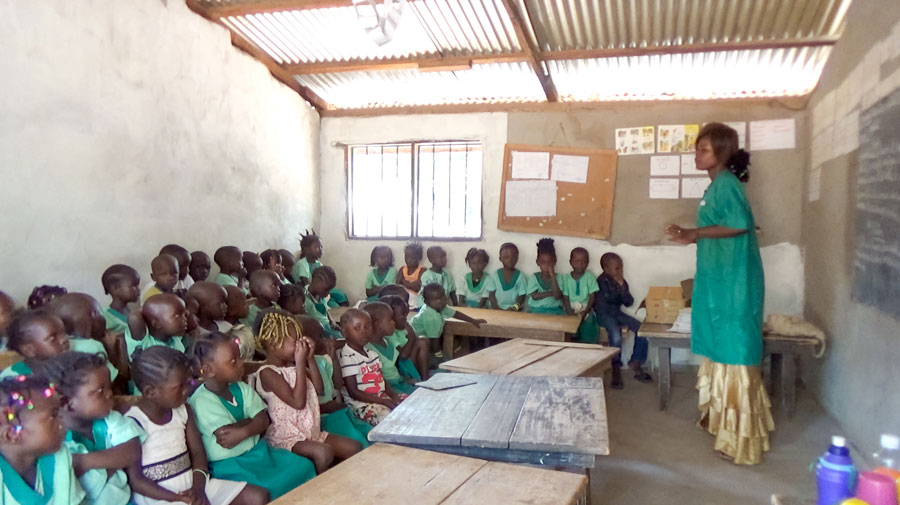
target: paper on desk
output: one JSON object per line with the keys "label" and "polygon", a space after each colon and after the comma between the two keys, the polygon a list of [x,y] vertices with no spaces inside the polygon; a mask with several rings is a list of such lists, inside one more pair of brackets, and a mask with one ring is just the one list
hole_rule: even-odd
{"label": "paper on desk", "polygon": [[649,197],[652,199],[679,199],[679,179],[675,178],[668,179],[660,178],[651,178],[649,185]]}
{"label": "paper on desk", "polygon": [[436,374],[426,381],[416,383],[416,386],[436,391],[440,391],[450,389],[476,384],[478,382],[469,378],[463,374],[439,373]]}
{"label": "paper on desk", "polygon": [[505,215],[509,217],[537,216],[542,217],[552,216],[556,215],[557,187],[555,181],[507,181],[505,195]]}
{"label": "paper on desk", "polygon": [[751,149],[754,151],[784,149],[793,149],[795,146],[795,121],[792,117],[791,119],[752,121],[750,124],[750,135]]}
{"label": "paper on desk", "polygon": [[586,183],[588,170],[589,156],[554,155],[551,161],[551,179],[557,181],[579,183]]}
{"label": "paper on desk", "polygon": [[[650,172],[651,176],[678,176],[680,168],[680,158],[676,155],[671,156],[650,156]],[[690,159],[694,159],[692,155]]]}
{"label": "paper on desk", "polygon": [[550,160],[550,153],[546,152],[532,152],[512,151],[512,171],[511,176],[515,179],[547,179],[548,175]]}
{"label": "paper on desk", "polygon": [[684,199],[698,199],[703,198],[705,192],[712,180],[708,177],[693,177],[682,179],[681,197]]}

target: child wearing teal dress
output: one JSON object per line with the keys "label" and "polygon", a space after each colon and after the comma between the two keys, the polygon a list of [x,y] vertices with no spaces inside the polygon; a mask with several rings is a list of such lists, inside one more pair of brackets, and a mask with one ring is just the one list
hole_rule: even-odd
{"label": "child wearing teal dress", "polygon": [[112,299],[111,305],[102,311],[106,322],[106,330],[111,332],[124,334],[128,332],[128,323],[127,318],[131,310],[130,304],[137,304],[140,299],[140,276],[135,269],[127,265],[115,264],[106,269],[102,275],[101,280],[105,294],[109,295]]}
{"label": "child wearing teal dress", "polygon": [[327,338],[340,338],[340,332],[339,327],[331,318],[328,311],[329,308],[328,303],[329,292],[333,289],[336,284],[336,275],[333,269],[328,266],[323,266],[318,268],[314,271],[307,288],[305,303],[305,310],[307,314],[313,317],[320,322]]}
{"label": "child wearing teal dress", "polygon": [[246,296],[248,292],[242,285],[244,268],[242,250],[235,246],[224,246],[217,249],[214,255],[214,261],[218,266],[220,271],[215,280],[216,283],[223,286],[232,286],[240,288]]}
{"label": "child wearing teal dress", "polygon": [[[449,296],[449,305],[457,305],[456,286],[453,276],[446,268],[447,262],[447,255],[445,250],[439,246],[432,246],[427,249],[426,254],[428,259],[432,266],[421,275],[420,283],[422,288],[429,284],[436,283],[441,285],[445,292],[445,296]],[[421,308],[425,305],[424,294],[421,288],[417,298],[417,307]]]}
{"label": "child wearing teal dress", "polygon": [[154,295],[146,301],[141,311],[142,317],[145,324],[147,333],[140,341],[136,341],[135,349],[147,349],[157,346],[164,346],[182,352],[186,351],[182,336],[187,333],[187,313],[184,302],[177,296],[170,294]]}
{"label": "child wearing teal dress", "polygon": [[488,294],[492,308],[501,310],[520,311],[525,309],[528,284],[527,276],[516,268],[520,251],[515,244],[507,242],[501,245],[499,256],[500,261],[503,266],[492,274],[493,290]]}
{"label": "child wearing teal dress", "polygon": [[470,267],[471,271],[464,276],[463,281],[459,289],[458,301],[461,306],[468,306],[474,308],[481,308],[485,307],[489,300],[489,294],[495,290],[492,277],[484,272],[490,258],[484,249],[474,248],[470,248],[465,258],[466,264]]}
{"label": "child wearing teal dress", "polygon": [[598,283],[593,273],[587,270],[590,259],[588,251],[580,246],[570,252],[570,264],[573,270],[571,273],[563,275],[560,280],[560,288],[563,294],[564,304],[567,314],[580,316],[581,320],[576,337],[579,342],[588,343],[596,343],[598,339],[599,325],[593,310],[596,294],[599,290]]}
{"label": "child wearing teal dress", "polygon": [[560,274],[556,274],[555,269],[557,260],[553,238],[541,238],[537,244],[537,258],[536,262],[540,269],[528,281],[527,291],[528,295],[527,304],[528,312],[542,314],[564,315],[563,295],[560,288]]}
{"label": "child wearing teal dress", "polygon": [[65,444],[73,454],[73,463],[82,473],[79,480],[91,503],[101,505],[125,505],[131,501],[131,489],[128,483],[125,470],[134,463],[145,436],[137,424],[113,409],[113,396],[111,382],[104,358],[96,354],[69,351],[47,362],[41,371],[56,387],[67,406],[61,413],[64,426],[67,431]]}
{"label": "child wearing teal dress", "polygon": [[[65,433],[59,418],[60,402],[53,388],[45,378],[36,376],[6,378],[0,381],[0,408],[4,413],[0,418],[0,428],[5,434],[0,441],[0,503],[12,505],[70,505],[83,503],[86,495],[75,476],[71,451],[63,444]],[[16,468],[28,468],[24,475],[18,472]]]}
{"label": "child wearing teal dress", "polygon": [[258,316],[261,311],[274,307],[280,309],[277,303],[280,297],[282,283],[275,272],[268,270],[258,270],[250,275],[250,292],[255,301],[249,305],[248,315],[240,320],[241,323],[249,327],[254,327]]}
{"label": "child wearing teal dress", "polygon": [[368,302],[363,308],[370,316],[372,321],[372,336],[370,342],[364,347],[378,355],[381,366],[381,371],[385,381],[389,383],[393,390],[405,394],[410,394],[416,389],[414,383],[422,379],[413,367],[414,377],[406,377],[399,371],[398,364],[400,353],[398,347],[398,341],[391,339],[395,334],[394,313],[390,305],[380,302]]}
{"label": "child wearing teal dress", "polygon": [[[432,283],[424,286],[421,292],[424,298],[425,306],[413,318],[410,324],[417,336],[423,336],[429,339],[431,353],[438,353],[440,340],[443,332],[445,319],[454,318],[468,322],[478,327],[487,321],[483,319],[474,319],[448,306],[446,292],[440,284]],[[443,355],[436,354],[439,358]]]}
{"label": "child wearing teal dress", "polygon": [[244,366],[236,342],[219,333],[213,333],[195,341],[190,352],[191,357],[198,368],[204,383],[190,396],[189,403],[196,416],[197,425],[210,462],[210,473],[215,478],[229,480],[243,480],[266,489],[273,500],[315,477],[315,468],[312,462],[287,450],[272,448],[260,437],[266,433],[270,422],[264,402],[250,386],[242,382]]}
{"label": "child wearing teal dress", "polygon": [[39,368],[45,361],[61,354],[68,349],[68,339],[63,322],[58,317],[43,309],[38,309],[20,313],[14,317],[8,328],[8,348],[22,356],[23,360],[13,364],[0,372],[0,378],[32,375],[34,369]]}
{"label": "child wearing teal dress", "polygon": [[[92,296],[82,293],[68,293],[56,299],[48,305],[48,309],[63,321],[69,336],[69,346],[71,350],[102,355],[106,360],[106,365],[109,369],[111,380],[115,381],[120,373],[127,373],[128,367],[127,358],[121,351],[121,347],[118,342],[119,336],[106,334],[106,325],[99,303]],[[124,382],[122,386],[124,392]]]}
{"label": "child wearing teal dress", "polygon": [[377,301],[380,288],[386,285],[397,283],[397,271],[394,267],[394,259],[392,251],[388,246],[381,245],[373,248],[370,257],[370,269],[365,282],[365,290],[368,301]]}
{"label": "child wearing teal dress", "polygon": [[399,355],[397,362],[397,368],[402,376],[414,380],[427,380],[429,376],[429,338],[418,338],[408,319],[409,311],[409,300],[407,290],[399,289],[396,295],[381,296],[380,301],[389,305],[393,312],[394,332],[385,339],[398,349]]}

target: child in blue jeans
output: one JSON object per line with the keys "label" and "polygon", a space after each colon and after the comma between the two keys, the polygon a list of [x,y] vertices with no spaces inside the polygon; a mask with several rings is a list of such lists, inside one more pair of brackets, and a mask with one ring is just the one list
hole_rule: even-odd
{"label": "child in blue jeans", "polygon": [[[630,306],[634,303],[634,299],[629,290],[628,283],[624,280],[622,259],[616,253],[606,253],[601,258],[601,267],[603,272],[597,279],[599,290],[596,295],[594,303],[594,310],[599,324],[606,329],[609,337],[609,345],[622,349],[622,339],[621,326],[625,326],[635,334],[635,340],[632,355],[628,365],[635,373],[635,379],[641,382],[652,382],[651,376],[642,369],[648,353],[648,343],[646,338],[637,336],[640,325],[639,321],[621,310],[621,306]],[[613,360],[613,369],[612,388],[620,390],[624,387],[621,376],[621,358],[618,354]]]}

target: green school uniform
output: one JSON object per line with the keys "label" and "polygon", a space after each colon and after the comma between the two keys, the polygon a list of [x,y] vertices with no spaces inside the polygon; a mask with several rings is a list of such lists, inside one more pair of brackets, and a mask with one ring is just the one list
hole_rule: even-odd
{"label": "green school uniform", "polygon": [[0,380],[4,379],[8,377],[13,377],[21,375],[32,375],[33,372],[29,366],[23,361],[18,362],[13,364],[3,370],[0,374]]}
{"label": "green school uniform", "polygon": [[36,463],[37,469],[35,483],[33,488],[27,483],[21,477],[0,454],[0,481],[3,489],[0,495],[0,505],[73,505],[82,504],[86,498],[86,494],[75,477],[72,462],[72,454],[64,443],[57,452],[41,456]]}
{"label": "green school uniform", "polygon": [[220,427],[253,417],[266,409],[266,405],[256,392],[243,382],[229,384],[229,390],[233,396],[233,404],[206,389],[205,385],[201,385],[188,400],[194,411],[197,425],[208,456],[211,476],[220,479],[246,482],[268,489],[272,501],[316,476],[313,462],[288,451],[270,447],[256,435],[243,440],[230,450],[218,444],[214,432]]}
{"label": "green school uniform", "polygon": [[311,263],[305,258],[300,258],[295,263],[291,271],[291,278],[297,283],[301,282],[301,279],[306,279],[307,285],[311,278],[311,274],[318,268],[322,266],[321,262],[317,260]]}
{"label": "green school uniform", "polygon": [[[350,414],[347,407],[331,413],[321,413],[321,430],[346,437],[359,441],[363,449],[370,445],[367,439],[367,434],[374,427]],[[315,360],[323,380],[323,394],[319,396],[319,404],[325,404],[336,398],[332,376],[334,371],[333,364],[328,355],[316,355]]]}
{"label": "green school uniform", "polygon": [[[571,273],[566,274],[559,280],[562,293],[569,298],[571,307],[578,312],[575,308],[575,304],[579,303],[584,306],[590,301],[590,295],[599,291],[599,285],[593,273],[587,269],[577,281]],[[594,343],[598,342],[599,325],[591,306],[588,312],[579,326],[576,336],[577,341],[585,343]]]}
{"label": "green school uniform", "polygon": [[342,306],[349,306],[349,297],[344,291],[337,288],[334,288],[330,290],[328,299],[327,304],[329,308],[334,308]]}
{"label": "green school uniform", "polygon": [[417,337],[418,336],[424,336],[431,339],[440,337],[443,331],[444,323],[445,319],[452,318],[456,312],[452,307],[446,306],[440,313],[429,306],[425,306],[414,316],[410,323]]}
{"label": "green school uniform", "polygon": [[108,306],[103,312],[103,315],[106,322],[106,330],[116,333],[124,333],[128,331],[127,319],[126,315]]}
{"label": "green school uniform", "polygon": [[[365,289],[367,290],[374,287],[381,287],[390,284],[396,283],[397,277],[397,270],[393,267],[389,267],[385,274],[380,277],[377,273],[377,267],[375,267],[370,269],[365,282]],[[378,298],[377,294],[372,296],[367,297],[367,301],[376,301]]]}
{"label": "green school uniform", "polygon": [[[243,318],[239,320],[240,323],[245,325],[250,328],[253,328],[256,320],[260,312],[265,310],[259,307],[254,303],[249,305],[248,313],[247,317]],[[280,306],[276,303],[272,303],[272,308],[280,310]]]}
{"label": "green school uniform", "polygon": [[[404,358],[400,357],[397,362],[397,367],[400,373],[403,377],[417,381],[421,381],[421,376],[410,358]],[[394,333],[385,338],[390,342],[400,351],[408,342],[408,333],[406,328],[398,330],[395,330]]]}
{"label": "green school uniform", "polygon": [[215,282],[221,286],[229,286],[240,287],[237,277],[220,272],[215,278]]}
{"label": "green school uniform", "polygon": [[323,300],[311,294],[307,288],[304,304],[306,314],[312,317],[318,321],[322,327],[327,338],[341,338],[340,332],[332,328],[330,322],[328,315],[328,305],[327,298]]}
{"label": "green school uniform", "polygon": [[515,268],[511,282],[507,283],[503,275],[503,268],[496,270],[493,275],[493,285],[495,296],[500,309],[508,309],[517,303],[520,296],[527,294],[528,283],[527,276],[519,270]]}
{"label": "green school uniform", "polygon": [[156,346],[164,346],[182,352],[186,351],[183,341],[183,337],[179,336],[173,336],[167,341],[160,340],[148,333],[140,342],[138,348],[145,349]]}
{"label": "green school uniform", "polygon": [[381,366],[381,371],[384,378],[391,386],[396,391],[405,394],[411,394],[416,388],[412,385],[406,383],[398,367],[399,355],[399,351],[396,344],[397,340],[391,339],[392,335],[385,338],[385,345],[383,346],[373,343],[366,344],[366,348],[378,355]]}
{"label": "green school uniform", "polygon": [[[448,296],[452,293],[456,291],[456,286],[452,275],[445,267],[440,274],[429,269],[424,272],[421,277],[421,285],[423,288],[429,284],[436,283],[441,284]],[[423,290],[420,290],[417,299],[417,307],[422,308],[424,305],[424,299]]]}
{"label": "green school uniform", "polygon": [[693,353],[705,356],[715,362],[731,365],[758,366],[762,359],[762,333],[764,290],[763,270],[752,211],[740,181],[728,170],[718,174],[706,191],[700,204],[697,220],[697,227],[716,225],[748,231],[738,237],[714,239],[698,239],[697,244],[697,269],[693,287],[691,349]]}
{"label": "green school uniform", "polygon": [[[137,437],[142,444],[146,439],[146,435],[137,425],[134,421],[113,410],[106,418],[94,420],[92,428],[93,440],[87,438],[76,432],[69,431],[66,436],[66,444],[73,454],[85,454],[89,452],[102,451],[122,444]],[[79,480],[91,503],[99,505],[124,505],[130,502],[131,496],[131,490],[128,484],[126,473],[122,470],[117,470],[111,475],[104,469],[92,469],[83,474]]]}
{"label": "green school uniform", "polygon": [[[540,300],[534,300],[530,295],[527,299],[528,312],[543,314],[565,315],[562,299],[557,299],[553,297],[547,297]],[[547,292],[551,291],[551,286],[544,284],[540,270],[528,279],[527,291],[529,295],[536,292]],[[563,275],[557,273],[557,283],[561,284]]]}
{"label": "green school uniform", "polygon": [[489,297],[490,292],[495,291],[494,280],[490,274],[484,273],[477,285],[472,281],[472,272],[465,274],[459,290],[458,295],[465,296],[466,300],[465,302],[467,306],[475,308],[479,307],[481,300]]}
{"label": "green school uniform", "polygon": [[107,360],[106,365],[110,373],[110,380],[113,381],[118,377],[118,369],[110,362],[105,348],[101,342],[91,339],[76,337],[69,334],[69,350],[93,354],[101,355]]}

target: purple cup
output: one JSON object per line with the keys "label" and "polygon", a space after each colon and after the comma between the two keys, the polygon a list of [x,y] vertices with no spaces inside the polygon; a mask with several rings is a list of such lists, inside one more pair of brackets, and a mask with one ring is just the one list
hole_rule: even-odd
{"label": "purple cup", "polygon": [[898,491],[896,481],[887,476],[872,472],[864,472],[859,477],[856,497],[867,502],[871,505],[898,505]]}

